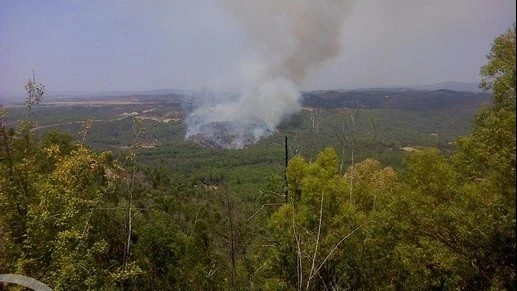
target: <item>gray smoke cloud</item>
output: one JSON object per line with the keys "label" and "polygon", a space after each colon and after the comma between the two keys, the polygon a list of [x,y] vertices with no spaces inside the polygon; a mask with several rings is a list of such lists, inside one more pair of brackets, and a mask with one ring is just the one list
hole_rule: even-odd
{"label": "gray smoke cloud", "polygon": [[252,50],[248,56],[242,60],[242,74],[247,84],[237,96],[215,96],[207,94],[198,98],[186,119],[187,129],[186,138],[208,142],[226,148],[240,149],[249,144],[258,142],[260,138],[273,133],[280,122],[286,117],[299,111],[301,95],[297,87],[311,68],[338,55],[341,50],[340,36],[349,2],[344,0],[222,0],[227,11],[245,31],[249,39]]}

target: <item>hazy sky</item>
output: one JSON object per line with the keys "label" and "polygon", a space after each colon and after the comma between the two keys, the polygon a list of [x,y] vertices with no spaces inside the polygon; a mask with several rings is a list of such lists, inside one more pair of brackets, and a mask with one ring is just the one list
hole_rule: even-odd
{"label": "hazy sky", "polygon": [[[144,90],[171,88],[184,89],[236,89],[241,81],[242,63],[254,48],[253,41],[218,0],[46,0],[0,0],[0,94],[23,91],[23,84],[31,74],[32,68],[36,68],[38,81],[45,84],[49,92],[66,91]],[[492,41],[515,22],[516,0],[353,0],[345,17],[341,38],[342,50],[338,56],[311,70],[300,85],[304,89],[356,88],[378,86],[427,84],[448,81],[477,82],[479,78],[479,69],[484,63]]]}

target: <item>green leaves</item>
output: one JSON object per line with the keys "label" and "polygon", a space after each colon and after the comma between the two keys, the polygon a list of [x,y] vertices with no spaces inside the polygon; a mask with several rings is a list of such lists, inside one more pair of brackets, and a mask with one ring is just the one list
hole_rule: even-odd
{"label": "green leaves", "polygon": [[497,110],[504,108],[515,112],[516,107],[515,87],[516,89],[516,53],[515,49],[516,43],[516,27],[514,23],[513,27],[508,29],[508,31],[494,40],[490,53],[487,55],[488,63],[481,68],[481,75],[483,78],[481,82],[480,87],[486,90],[492,90],[494,105]]}
{"label": "green leaves", "polygon": [[[0,271],[26,274],[49,283],[55,290],[172,289],[206,290],[211,289],[316,290],[333,289],[374,290],[515,289],[516,234],[515,225],[515,26],[494,42],[488,64],[482,68],[482,87],[494,91],[494,106],[485,108],[477,115],[472,133],[457,140],[457,150],[450,157],[434,149],[420,148],[404,157],[404,170],[397,172],[373,159],[356,162],[341,175],[338,156],[332,148],[324,149],[312,163],[299,156],[292,157],[287,169],[289,201],[283,203],[281,178],[277,177],[262,190],[238,187],[231,189],[223,175],[254,179],[264,174],[261,167],[243,174],[239,166],[258,163],[260,154],[269,154],[260,149],[249,162],[238,152],[231,152],[234,175],[226,172],[206,173],[201,170],[207,154],[197,156],[195,165],[189,165],[190,176],[173,179],[166,170],[141,171],[137,158],[138,138],[143,132],[141,119],[135,120],[133,148],[121,167],[110,152],[96,153],[79,144],[74,145],[70,136],[57,132],[49,133],[41,139],[32,134],[33,122],[20,122],[17,131],[9,132],[0,123]],[[28,87],[28,109],[39,101],[44,90],[30,80]],[[195,176],[205,177],[203,186]],[[280,152],[271,151],[272,160]],[[177,152],[176,159],[185,153]]]}

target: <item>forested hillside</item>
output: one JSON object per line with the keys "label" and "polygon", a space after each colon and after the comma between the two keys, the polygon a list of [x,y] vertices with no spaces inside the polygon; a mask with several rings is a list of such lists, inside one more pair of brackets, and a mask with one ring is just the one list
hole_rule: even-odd
{"label": "forested hillside", "polygon": [[[95,121],[66,125],[78,127],[74,136],[61,131],[38,133],[33,110],[44,96],[44,87],[33,79],[26,86],[28,97],[24,113],[15,125],[6,121],[6,110],[0,110],[0,274],[22,274],[36,279],[56,290],[404,290],[516,290],[515,176],[516,124],[515,25],[494,41],[487,64],[481,68],[481,87],[492,92],[492,104],[481,109],[476,116],[470,134],[456,140],[446,153],[430,146],[413,148],[405,154],[399,168],[386,165],[388,149],[408,145],[383,143],[373,114],[355,115],[333,127],[333,117],[317,111],[306,111],[312,123],[304,124],[316,131],[317,120],[329,126],[321,130],[334,134],[334,146],[319,150],[326,140],[303,135],[297,137],[309,141],[309,149],[292,150],[284,181],[280,167],[273,168],[254,163],[253,156],[276,158],[283,154],[274,147],[249,146],[254,155],[245,157],[242,150],[229,152],[230,164],[216,173],[203,172],[203,163],[216,163],[198,152],[207,146],[190,144],[182,148],[158,147],[151,151],[141,151],[148,144],[145,118],[123,118],[127,134],[124,150],[115,155],[110,151],[99,151],[87,145],[95,135]],[[356,135],[357,122],[363,122],[372,142],[370,156],[354,156],[345,163],[341,151],[361,146],[362,142]],[[152,157],[161,151],[170,158],[161,165]],[[266,143],[282,144],[280,134],[266,139]],[[170,171],[167,163],[186,168],[179,173]],[[188,163],[181,158],[186,153],[199,158]],[[238,186],[264,175],[250,187]],[[278,130],[283,133],[290,131],[286,122]],[[231,174],[233,183],[218,183]],[[16,290],[14,286],[5,284],[0,290]]]}
{"label": "forested hillside", "polygon": [[[141,162],[155,169],[159,168],[173,175],[195,175],[199,181],[213,185],[237,187],[239,191],[249,191],[258,188],[273,175],[282,175],[284,160],[284,137],[288,137],[289,158],[299,154],[312,161],[318,152],[331,145],[339,153],[341,174],[355,160],[361,160],[372,157],[396,169],[402,169],[402,158],[407,151],[423,147],[435,147],[449,154],[454,148],[454,139],[471,131],[475,113],[484,105],[489,104],[491,94],[448,91],[445,95],[442,90],[432,91],[392,89],[387,91],[373,89],[360,91],[318,91],[306,93],[302,103],[304,107],[300,112],[283,121],[275,131],[255,144],[238,151],[218,148],[202,138],[185,140],[186,131],[185,118],[191,108],[192,96],[175,94],[138,96],[98,97],[83,99],[48,99],[32,109],[32,118],[38,125],[31,130],[39,137],[58,129],[68,133],[78,140],[82,140],[81,127],[86,123],[91,123],[86,145],[97,151],[110,150],[116,158],[123,159],[132,143],[133,119],[140,118],[145,129],[140,136],[140,146],[137,151]],[[24,107],[19,104],[6,107],[7,115],[4,121],[7,127],[15,127],[17,120],[25,118],[26,114]],[[322,97],[326,103],[319,102]]]}

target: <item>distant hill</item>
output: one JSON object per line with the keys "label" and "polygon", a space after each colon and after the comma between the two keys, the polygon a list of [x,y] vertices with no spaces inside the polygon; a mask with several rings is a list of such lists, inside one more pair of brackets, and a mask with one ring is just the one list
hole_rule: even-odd
{"label": "distant hill", "polygon": [[[314,107],[327,109],[344,108],[355,108],[372,109],[385,108],[402,110],[425,111],[441,110],[450,111],[476,111],[484,103],[489,103],[491,99],[490,93],[477,92],[457,91],[444,89],[436,90],[422,90],[402,88],[380,88],[378,89],[338,90],[326,90],[302,92],[302,105],[306,107]],[[98,102],[119,102],[128,101],[147,104],[158,103],[188,103],[192,101],[196,98],[192,93],[179,90],[175,93],[171,93],[161,94],[161,90],[153,94],[150,91],[146,94],[140,94],[122,95],[57,98],[53,97],[48,98],[47,102]]]}
{"label": "distant hill", "polygon": [[423,90],[437,90],[444,89],[457,91],[478,92],[482,92],[482,91],[479,87],[479,83],[475,83],[455,82],[444,82],[440,83],[430,84],[428,85],[410,86],[411,88]]}
{"label": "distant hill", "polygon": [[436,83],[431,84],[402,86],[390,86],[374,87],[352,88],[348,88],[344,90],[336,90],[339,91],[373,91],[371,90],[384,91],[419,90],[439,90],[441,89],[457,91],[474,92],[478,93],[483,92],[479,87],[479,83],[455,82],[450,81],[446,82]]}
{"label": "distant hill", "polygon": [[[409,88],[384,88],[345,90],[325,90],[302,92],[302,105],[308,107],[315,107],[328,109],[339,108],[362,108],[366,109],[385,108],[404,110],[431,111],[444,109],[449,110],[476,111],[484,103],[490,103],[491,95],[485,92],[465,90],[469,88],[472,89],[475,84],[452,82],[445,83],[423,86],[419,89]],[[130,100],[137,103],[188,103],[196,95],[191,91],[169,89],[137,92],[120,91],[100,92],[82,95],[47,95],[43,103],[67,102],[72,101],[82,102],[91,101],[117,101]],[[23,103],[25,97],[14,98],[3,95],[0,98],[0,104]],[[444,89],[439,87],[454,87],[464,89],[458,90]],[[441,88],[436,90],[432,87]]]}
{"label": "distant hill", "polygon": [[[44,96],[44,101],[68,100],[77,100],[82,99],[97,100],[117,98],[128,98],[136,96],[158,96],[173,95],[190,96],[194,94],[194,91],[175,89],[156,89],[158,90],[135,91],[124,90],[112,91],[95,91],[87,92],[65,91],[47,91]],[[0,104],[21,103],[25,102],[26,94],[24,93],[8,93],[0,95]]]}
{"label": "distant hill", "polygon": [[57,99],[66,98],[89,98],[96,97],[94,98],[111,97],[131,96],[140,95],[153,96],[171,94],[191,95],[194,93],[192,91],[177,89],[158,89],[156,90],[132,91],[128,90],[106,91],[102,91],[80,92],[64,91],[48,92],[46,95],[50,98],[59,98]]}
{"label": "distant hill", "polygon": [[118,102],[126,103],[128,102],[132,103],[151,104],[162,103],[164,104],[169,103],[174,104],[188,102],[190,101],[191,95],[188,95],[176,93],[169,93],[167,94],[142,94],[124,95],[102,96],[76,97],[75,96],[69,97],[48,97],[45,103],[52,104],[57,104],[72,103],[79,104],[94,103],[115,104]]}
{"label": "distant hill", "polygon": [[366,109],[385,108],[404,110],[429,111],[446,109],[447,110],[477,110],[484,103],[490,102],[492,96],[488,93],[480,93],[448,90],[444,89],[436,90],[385,89],[372,90],[336,91],[333,90],[325,91],[304,92],[302,95],[302,102],[303,106],[329,109],[336,108],[362,108]]}

